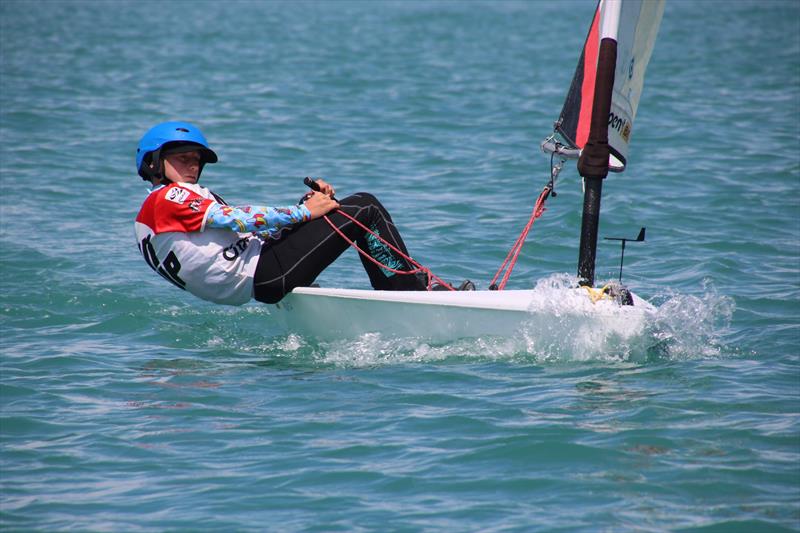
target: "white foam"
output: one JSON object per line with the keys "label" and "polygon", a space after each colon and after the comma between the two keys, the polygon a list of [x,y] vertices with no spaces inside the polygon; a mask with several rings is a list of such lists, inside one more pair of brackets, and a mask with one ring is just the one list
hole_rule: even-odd
{"label": "white foam", "polygon": [[735,302],[731,297],[720,295],[709,279],[705,279],[703,283],[701,296],[685,295],[669,290],[658,298],[666,300],[658,306],[657,312],[652,321],[650,333],[658,342],[660,356],[672,359],[688,359],[718,357],[726,350],[722,338],[728,330],[735,308]]}

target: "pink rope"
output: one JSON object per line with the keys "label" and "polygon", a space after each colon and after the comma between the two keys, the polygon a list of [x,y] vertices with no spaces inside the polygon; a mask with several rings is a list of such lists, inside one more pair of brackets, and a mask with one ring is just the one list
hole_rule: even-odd
{"label": "pink rope", "polygon": [[500,267],[490,283],[490,286],[494,285],[508,264],[508,267],[504,274],[500,283],[497,287],[497,290],[504,290],[506,284],[516,263],[527,236],[535,220],[541,216],[544,211],[544,203],[548,197],[552,189],[548,184],[543,189],[538,198],[532,212],[528,222],[520,234]]}
{"label": "pink rope", "polygon": [[[340,208],[335,211],[351,221],[384,244],[415,268],[408,271],[403,271],[391,268],[372,257],[344,234],[339,227],[334,224],[326,214],[322,217],[334,231],[361,255],[379,267],[393,273],[403,275],[411,275],[423,272],[427,274],[428,282],[427,288],[430,292],[434,281],[452,291],[457,290],[437,276],[428,268],[419,263],[353,217],[341,210]],[[504,290],[517,261],[522,248],[535,220],[544,213],[544,204],[553,189],[548,185],[543,189],[538,198],[528,221],[490,283],[490,286],[495,284],[502,273],[502,278],[496,290]]]}
{"label": "pink rope", "polygon": [[353,241],[346,236],[330,219],[326,214],[322,217],[340,237],[341,237],[360,254],[379,267],[396,274],[407,275],[416,274],[422,272],[427,273],[428,283],[427,288],[430,292],[434,280],[451,291],[456,291],[453,287],[434,274],[431,270],[425,267],[407,255],[350,215],[339,209],[335,211],[342,215],[376,238],[416,268],[414,270],[404,271],[395,269],[383,264],[364,251]]}

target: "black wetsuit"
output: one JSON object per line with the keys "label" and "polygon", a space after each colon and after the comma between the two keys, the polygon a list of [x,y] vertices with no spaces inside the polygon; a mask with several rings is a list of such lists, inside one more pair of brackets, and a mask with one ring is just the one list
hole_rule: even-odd
{"label": "black wetsuit", "polygon": [[[340,256],[350,246],[324,219],[318,218],[298,225],[283,233],[279,239],[266,242],[261,251],[254,277],[254,298],[265,303],[276,303],[296,287],[311,285],[321,272]],[[340,200],[340,209],[360,222],[408,256],[407,250],[388,212],[374,196],[368,193],[358,193]],[[409,271],[415,268],[384,244],[349,219],[334,211],[328,214],[328,218],[350,239],[356,242],[361,249],[383,264],[395,270]],[[381,268],[359,254],[373,288],[379,290],[426,290],[425,276],[397,274]]]}

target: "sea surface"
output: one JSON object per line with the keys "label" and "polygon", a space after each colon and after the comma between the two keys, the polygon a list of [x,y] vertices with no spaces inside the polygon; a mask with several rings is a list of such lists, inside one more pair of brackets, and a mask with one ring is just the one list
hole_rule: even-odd
{"label": "sea surface", "polygon": [[[265,305],[228,307],[202,302],[166,283],[149,269],[137,252],[132,222],[147,191],[134,166],[135,144],[148,127],[167,119],[188,119],[203,129],[221,161],[206,168],[202,181],[232,203],[291,204],[304,192],[303,176],[325,177],[341,196],[366,189],[383,199],[414,256],[449,281],[470,278],[483,289],[506,255],[548,177],[549,159],[538,149],[561,109],[594,8],[594,1],[270,2],[1,1],[0,12],[0,526],[3,531],[724,531],[745,532],[800,531],[800,3],[796,1],[668,1],[634,128],[628,171],[605,180],[597,269],[598,282],[618,276],[619,246],[601,237],[633,236],[645,225],[648,240],[626,247],[624,281],[660,309],[650,329],[655,347],[592,353],[570,351],[567,332],[562,345],[546,351],[523,339],[482,337],[439,344],[378,334],[324,343],[281,330]],[[567,165],[543,216],[536,223],[507,288],[526,288],[575,276],[582,194],[575,166]],[[351,251],[318,279],[324,286],[369,287],[356,255]]]}

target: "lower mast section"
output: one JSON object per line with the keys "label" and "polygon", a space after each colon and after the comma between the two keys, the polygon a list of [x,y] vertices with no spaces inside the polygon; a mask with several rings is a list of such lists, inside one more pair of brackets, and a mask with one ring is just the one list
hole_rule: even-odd
{"label": "lower mast section", "polygon": [[585,186],[578,267],[579,285],[592,287],[594,283],[596,251],[599,229],[599,220],[603,180],[602,178],[586,178]]}
{"label": "lower mast section", "polygon": [[578,272],[581,286],[594,286],[595,262],[603,179],[608,175],[610,148],[608,142],[608,119],[610,112],[617,56],[617,40],[607,37],[601,40],[598,58],[591,120],[588,138],[578,162],[578,170],[585,182],[583,214],[578,265]]}

